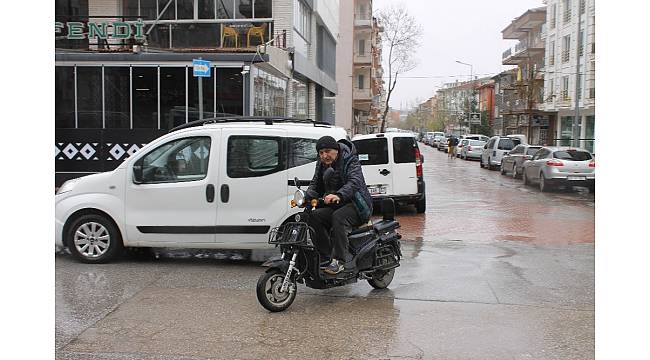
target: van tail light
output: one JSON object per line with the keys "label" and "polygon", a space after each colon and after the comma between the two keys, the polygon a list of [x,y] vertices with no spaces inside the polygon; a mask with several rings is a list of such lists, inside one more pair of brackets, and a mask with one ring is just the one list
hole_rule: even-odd
{"label": "van tail light", "polygon": [[591,160],[589,164],[590,169],[591,168],[595,168],[595,160]]}
{"label": "van tail light", "polygon": [[549,166],[560,167],[564,166],[564,163],[562,161],[555,159],[551,160],[546,161],[546,165]]}
{"label": "van tail light", "polygon": [[414,149],[415,153],[416,171],[416,176],[418,177],[422,177],[423,175],[422,165],[421,156],[419,149],[416,146]]}

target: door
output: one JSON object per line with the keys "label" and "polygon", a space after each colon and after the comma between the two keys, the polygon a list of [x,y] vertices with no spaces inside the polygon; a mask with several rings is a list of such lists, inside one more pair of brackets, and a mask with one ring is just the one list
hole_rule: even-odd
{"label": "door", "polygon": [[408,195],[417,194],[417,182],[416,165],[415,150],[417,146],[414,138],[410,137],[393,137],[391,151],[390,155],[393,160],[392,173],[393,195]]}
{"label": "door", "polygon": [[551,153],[547,150],[543,149],[538,151],[532,159],[530,163],[526,169],[527,178],[536,182],[539,180],[539,173],[542,165],[545,163],[547,155]]}
{"label": "door", "polygon": [[363,174],[371,196],[390,195],[394,194],[392,169],[389,163],[389,154],[388,139],[384,137],[371,138],[355,140],[354,142],[362,168]]}
{"label": "door", "polygon": [[287,190],[288,180],[286,168],[286,151],[283,151],[283,141],[286,131],[277,129],[235,128],[222,129],[222,139],[220,151],[221,163],[216,199],[219,209],[217,216],[216,242],[232,248],[248,248],[267,243],[269,230],[282,222],[287,212]]}
{"label": "door", "polygon": [[214,229],[217,217],[216,201],[212,195],[218,179],[219,161],[218,151],[220,142],[220,130],[195,131],[190,135],[181,135],[171,138],[133,161],[128,167],[125,200],[125,220],[128,238],[140,244],[155,246],[161,244],[169,245],[176,243],[181,245],[211,243],[215,242]]}

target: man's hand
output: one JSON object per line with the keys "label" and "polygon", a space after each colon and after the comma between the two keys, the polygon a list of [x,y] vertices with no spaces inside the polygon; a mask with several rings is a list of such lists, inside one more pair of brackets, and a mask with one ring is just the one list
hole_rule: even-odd
{"label": "man's hand", "polygon": [[327,204],[336,203],[336,204],[340,203],[340,197],[334,194],[329,194],[324,197],[324,201],[326,205]]}

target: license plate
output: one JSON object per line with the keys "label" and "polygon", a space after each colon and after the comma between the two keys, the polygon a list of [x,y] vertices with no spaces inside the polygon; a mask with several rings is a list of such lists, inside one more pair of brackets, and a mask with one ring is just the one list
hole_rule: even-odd
{"label": "license plate", "polygon": [[368,186],[368,189],[371,195],[375,195],[386,194],[386,186],[384,185],[379,185],[375,186]]}
{"label": "license plate", "polygon": [[585,177],[577,176],[569,176],[568,175],[567,180],[572,181],[577,181],[586,180],[586,178]]}

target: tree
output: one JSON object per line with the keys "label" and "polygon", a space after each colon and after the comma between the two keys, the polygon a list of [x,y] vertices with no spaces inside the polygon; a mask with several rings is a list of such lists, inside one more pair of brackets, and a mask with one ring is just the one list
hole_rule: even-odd
{"label": "tree", "polygon": [[419,46],[419,42],[422,31],[421,27],[402,5],[396,6],[391,5],[387,8],[380,10],[378,16],[384,28],[384,35],[382,41],[384,49],[383,53],[388,52],[388,73],[389,77],[388,86],[388,90],[382,118],[380,132],[384,132],[391,94],[395,88],[397,82],[398,76],[413,69],[418,65],[414,57],[416,48]]}

